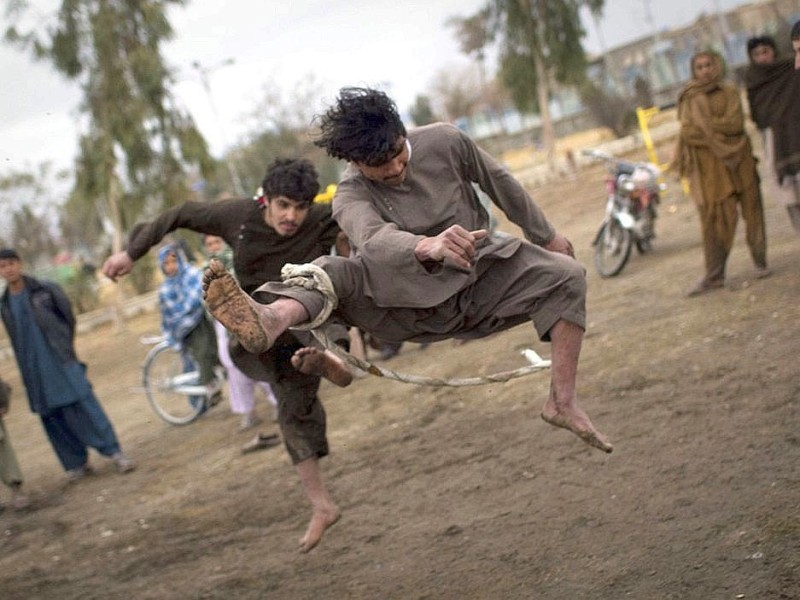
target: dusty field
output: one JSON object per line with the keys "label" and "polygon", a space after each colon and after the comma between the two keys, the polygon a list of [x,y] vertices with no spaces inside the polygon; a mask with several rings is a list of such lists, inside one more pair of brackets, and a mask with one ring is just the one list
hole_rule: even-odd
{"label": "dusty field", "polygon": [[[771,278],[755,282],[741,227],[729,266],[729,288],[691,301],[682,295],[701,273],[699,230],[693,206],[673,191],[663,202],[654,254],[634,257],[619,277],[601,281],[592,267],[590,243],[603,212],[603,174],[599,166],[583,173],[579,181],[534,190],[557,228],[571,238],[590,275],[590,322],[578,382],[583,405],[617,446],[611,456],[590,449],[566,432],[552,429],[537,417],[549,384],[547,373],[480,388],[430,389],[367,378],[345,390],[323,387],[333,452],[322,464],[344,516],[309,556],[295,551],[309,513],[298,481],[282,448],[241,456],[238,449],[248,436],[236,433],[237,421],[223,404],[189,427],[173,428],[155,418],[136,386],[145,351],[137,336],[158,329],[154,314],[131,322],[127,334],[100,331],[79,340],[79,349],[126,450],[141,463],[138,471],[122,477],[95,454],[96,475],[68,487],[36,417],[28,413],[14,362],[3,363],[4,374],[15,387],[14,405],[7,421],[35,503],[31,512],[0,514],[0,596],[1,600],[121,598],[544,599],[800,599],[800,334],[800,238],[791,231],[782,207],[766,200]],[[400,371],[448,376],[488,373],[521,366],[520,348],[531,347],[547,357],[549,348],[533,340],[532,328],[521,327],[489,339],[458,346],[440,342],[423,352],[410,345],[388,365]]]}

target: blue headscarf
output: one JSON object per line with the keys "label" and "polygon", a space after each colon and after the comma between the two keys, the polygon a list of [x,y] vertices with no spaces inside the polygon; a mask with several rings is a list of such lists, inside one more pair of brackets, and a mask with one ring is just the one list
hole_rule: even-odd
{"label": "blue headscarf", "polygon": [[172,347],[179,347],[183,341],[197,326],[205,316],[205,310],[202,298],[202,279],[200,270],[188,264],[180,248],[174,243],[161,248],[158,257],[159,266],[163,273],[164,262],[168,254],[173,254],[177,257],[178,265],[178,271],[173,277],[166,276],[159,290],[159,299],[162,321],[161,325],[163,333]]}

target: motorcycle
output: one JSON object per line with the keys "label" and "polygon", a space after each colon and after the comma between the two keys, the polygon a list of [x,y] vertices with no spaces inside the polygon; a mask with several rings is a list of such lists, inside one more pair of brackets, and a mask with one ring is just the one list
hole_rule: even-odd
{"label": "motorcycle", "polygon": [[583,154],[607,163],[609,174],[606,180],[607,197],[605,218],[593,242],[595,266],[602,277],[611,277],[621,273],[629,258],[634,244],[641,255],[652,250],[652,241],[655,237],[655,222],[661,194],[666,188],[665,184],[659,182],[660,170],[650,162],[629,162],[620,160],[607,153],[597,150],[584,150]]}

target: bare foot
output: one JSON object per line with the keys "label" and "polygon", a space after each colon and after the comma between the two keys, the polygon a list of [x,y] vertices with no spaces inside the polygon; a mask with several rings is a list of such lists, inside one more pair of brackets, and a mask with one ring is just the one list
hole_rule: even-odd
{"label": "bare foot", "polygon": [[709,281],[703,278],[692,288],[686,293],[687,297],[695,297],[717,289],[720,289],[724,287],[724,280],[715,280]]}
{"label": "bare foot", "polygon": [[557,407],[553,401],[549,398],[542,410],[541,416],[544,421],[554,426],[564,428],[574,433],[586,443],[607,453],[612,453],[613,447],[606,437],[595,428],[588,416],[583,410],[574,406],[570,408]]}
{"label": "bare foot", "polygon": [[325,509],[314,509],[307,529],[304,536],[300,539],[299,544],[301,552],[306,553],[313,549],[319,542],[326,530],[338,521],[342,515],[335,504]]}
{"label": "bare foot", "polygon": [[304,347],[297,350],[291,358],[291,363],[300,372],[326,378],[337,386],[344,387],[348,386],[353,380],[353,376],[344,363],[337,357],[331,353],[326,351],[311,347]]}
{"label": "bare foot", "polygon": [[244,292],[233,277],[217,259],[211,259],[203,274],[203,297],[210,313],[227,329],[235,334],[242,346],[249,352],[259,354],[269,349],[273,342],[268,333],[275,326],[277,319],[269,305],[259,304]]}
{"label": "bare foot", "polygon": [[763,267],[756,267],[754,273],[755,278],[760,279],[766,278],[771,276],[772,272],[770,268],[765,266]]}

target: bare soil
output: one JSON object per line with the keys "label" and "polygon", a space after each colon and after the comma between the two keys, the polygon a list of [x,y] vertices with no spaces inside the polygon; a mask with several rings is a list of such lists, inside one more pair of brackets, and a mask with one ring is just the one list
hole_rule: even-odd
{"label": "bare soil", "polygon": [[[692,300],[683,295],[702,273],[699,227],[694,208],[674,184],[662,203],[654,252],[633,258],[618,278],[600,279],[593,266],[591,242],[603,214],[603,170],[586,169],[577,180],[532,190],[558,229],[571,239],[589,274],[589,322],[579,374],[581,404],[616,445],[611,456],[589,448],[569,433],[549,427],[538,416],[549,386],[547,372],[501,384],[467,388],[424,388],[368,377],[343,390],[323,384],[333,454],[323,461],[324,473],[344,516],[307,556],[296,550],[310,512],[294,471],[281,447],[243,456],[238,449],[250,436],[237,432],[238,420],[223,403],[188,427],[171,427],[154,416],[137,385],[146,347],[138,343],[139,334],[158,330],[154,313],[131,321],[125,334],[101,329],[79,338],[79,351],[127,452],[140,463],[136,472],[119,476],[107,460],[92,454],[97,474],[69,486],[25,398],[13,360],[3,363],[3,373],[16,390],[7,424],[35,503],[31,511],[0,513],[0,599],[200,598],[469,599],[506,598],[569,599],[800,599],[800,333],[800,241],[765,185],[771,278],[755,281],[741,222],[725,288]],[[550,348],[535,340],[532,326],[522,326],[488,339],[460,345],[443,342],[422,350],[410,343],[387,366],[403,372],[450,377],[491,373],[522,366],[521,349],[530,347],[546,357]]]}

